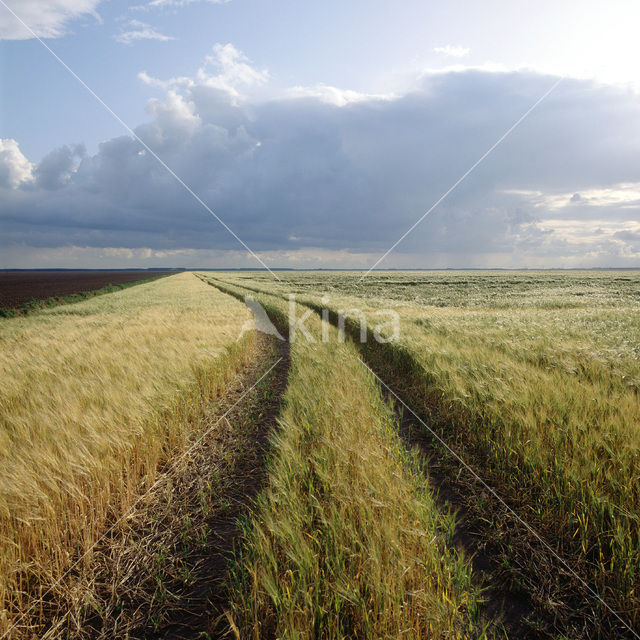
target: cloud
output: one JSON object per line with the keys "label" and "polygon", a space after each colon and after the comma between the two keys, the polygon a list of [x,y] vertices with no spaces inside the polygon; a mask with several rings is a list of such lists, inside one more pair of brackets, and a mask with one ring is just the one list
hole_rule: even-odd
{"label": "cloud", "polygon": [[121,28],[120,32],[113,36],[115,40],[123,44],[129,45],[138,40],[150,40],[167,41],[174,40],[174,38],[163,34],[159,32],[151,26],[143,22],[136,20],[129,20],[125,26]]}
{"label": "cloud", "polygon": [[143,71],[138,74],[139,79],[149,86],[169,90],[189,91],[198,87],[216,89],[228,95],[239,97],[246,89],[263,85],[267,82],[270,76],[268,70],[258,70],[250,64],[250,60],[230,43],[213,45],[213,54],[206,57],[204,62],[193,77],[187,76],[176,77],[165,80],[155,78]]}
{"label": "cloud", "polygon": [[393,99],[394,94],[368,94],[350,90],[346,90],[320,83],[310,87],[302,86],[297,86],[290,88],[285,91],[285,97],[298,98],[316,98],[325,103],[341,107],[345,106],[352,103],[375,100],[382,100]]}
{"label": "cloud", "polygon": [[31,183],[33,180],[33,174],[34,166],[22,153],[16,140],[12,139],[4,139],[0,138],[0,187],[15,189],[25,183]]}
{"label": "cloud", "polygon": [[[148,103],[149,120],[135,131],[231,228],[272,266],[369,266],[397,240],[556,80],[530,72],[499,73],[475,70],[428,75],[415,90],[392,96],[368,96],[326,87],[316,92],[288,90],[267,98],[253,93],[268,82],[268,73],[253,66],[234,46],[221,44],[193,76],[163,80],[140,76],[162,94]],[[394,251],[384,266],[629,266],[639,264],[640,175],[639,97],[585,81],[566,80]],[[65,245],[95,261],[109,248],[109,261],[150,264],[142,249],[149,249],[158,263],[206,266],[253,265],[233,238],[134,138],[124,135],[102,143],[93,156],[71,146],[54,151],[33,169],[12,140],[8,144],[0,196],[3,254],[20,256],[53,255]],[[10,247],[31,247],[20,252]]]}
{"label": "cloud", "polygon": [[207,2],[211,4],[223,4],[228,2],[231,0],[153,0],[143,5],[138,5],[130,8],[135,9],[148,9],[168,7],[181,7],[198,2]]}
{"label": "cloud", "polygon": [[448,57],[461,58],[466,56],[470,53],[470,49],[460,46],[447,45],[445,46],[436,47],[432,50],[437,53]]}
{"label": "cloud", "polygon": [[81,160],[87,154],[83,145],[66,145],[48,153],[40,162],[35,170],[34,175],[36,185],[41,188],[47,190],[54,190],[62,188],[70,179],[72,175],[77,169],[77,161]]}
{"label": "cloud", "polygon": [[81,17],[91,16],[97,20],[101,20],[95,10],[102,0],[4,0],[5,4],[21,19],[19,20],[8,10],[4,6],[0,6],[0,40],[17,40],[30,39],[35,37],[46,38],[55,38],[65,35],[69,23]]}
{"label": "cloud", "polygon": [[511,193],[527,197],[536,207],[540,207],[550,210],[562,209],[578,204],[581,208],[588,207],[602,207],[618,205],[635,209],[640,208],[640,181],[613,184],[605,188],[595,187],[584,189],[579,193],[544,193],[540,191],[522,190],[505,190],[504,193]]}

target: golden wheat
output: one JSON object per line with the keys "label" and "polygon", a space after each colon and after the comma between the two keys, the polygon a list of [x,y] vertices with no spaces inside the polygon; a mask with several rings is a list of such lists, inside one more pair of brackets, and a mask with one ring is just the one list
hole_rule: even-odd
{"label": "golden wheat", "polygon": [[[229,615],[239,638],[328,638],[482,638],[486,636],[475,618],[478,597],[470,581],[470,567],[451,545],[454,518],[436,508],[422,464],[401,446],[393,411],[383,400],[372,376],[360,361],[354,344],[338,343],[336,330],[331,328],[328,343],[299,340],[291,344],[291,367],[279,432],[274,439],[268,486],[247,528],[243,548],[235,568]],[[274,316],[286,316],[287,306],[273,296],[256,296]],[[318,334],[319,320],[312,316],[307,324]]]}
{"label": "golden wheat", "polygon": [[[400,341],[383,351],[373,343],[366,345],[395,385],[404,385],[417,410],[433,419],[464,455],[484,466],[493,477],[519,493],[523,515],[554,535],[564,553],[602,595],[636,625],[640,620],[640,372],[640,278],[638,272],[414,273],[374,273],[360,283],[358,274],[286,273],[281,284],[268,281],[263,274],[224,274],[225,281],[283,296],[289,291],[296,293],[299,301],[322,307],[320,296],[329,295],[326,305],[334,311],[360,308],[372,322],[378,309],[393,308],[401,315]],[[403,374],[393,374],[399,357],[404,366]]]}
{"label": "golden wheat", "polygon": [[208,395],[222,392],[230,361],[221,354],[233,343],[250,315],[243,305],[203,284],[193,274],[185,273],[73,305],[59,307],[27,317],[0,320],[0,574],[0,630],[29,605],[37,591],[46,587],[95,541],[109,521],[123,512],[141,490],[152,482],[158,462],[189,439],[199,408]]}

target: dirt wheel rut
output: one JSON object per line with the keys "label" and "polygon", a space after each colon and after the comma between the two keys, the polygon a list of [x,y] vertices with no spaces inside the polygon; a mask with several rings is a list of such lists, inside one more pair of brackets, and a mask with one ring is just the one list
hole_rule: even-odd
{"label": "dirt wheel rut", "polygon": [[[256,354],[224,396],[207,423],[215,426],[180,463],[166,472],[168,477],[163,489],[142,505],[133,518],[123,540],[112,540],[107,548],[98,551],[95,588],[100,612],[64,637],[106,639],[158,639],[187,640],[215,636],[226,604],[225,580],[239,532],[240,520],[250,512],[252,501],[264,485],[270,435],[275,427],[287,381],[290,362],[288,343],[257,333]],[[260,383],[256,383],[275,362],[273,368]]]}

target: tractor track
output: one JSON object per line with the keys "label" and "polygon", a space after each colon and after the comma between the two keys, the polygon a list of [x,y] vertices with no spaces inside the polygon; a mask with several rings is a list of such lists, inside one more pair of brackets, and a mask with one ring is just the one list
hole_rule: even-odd
{"label": "tractor track", "polygon": [[190,452],[184,463],[167,471],[166,488],[142,505],[125,535],[110,541],[97,554],[95,591],[100,603],[100,613],[87,618],[80,627],[69,631],[64,637],[80,640],[158,640],[162,639],[181,640],[221,637],[229,630],[224,621],[227,602],[227,576],[241,532],[241,521],[250,514],[253,501],[265,484],[270,437],[275,428],[287,382],[290,363],[288,343],[257,332],[255,352],[207,420],[207,425],[216,425]]}
{"label": "tractor track", "polygon": [[[226,580],[228,567],[240,532],[240,520],[250,512],[253,501],[265,484],[266,476],[265,464],[269,448],[270,435],[276,427],[284,392],[286,388],[290,363],[289,344],[258,333],[258,340],[268,342],[275,351],[278,362],[265,382],[265,388],[254,401],[250,397],[229,416],[230,422],[249,407],[249,415],[245,415],[244,420],[252,424],[254,453],[240,460],[240,464],[235,467],[229,479],[229,486],[220,500],[227,504],[223,512],[212,517],[209,522],[211,529],[210,543],[200,550],[198,562],[198,573],[200,577],[189,593],[183,593],[183,607],[177,607],[161,631],[154,635],[145,635],[144,638],[165,638],[174,640],[194,640],[198,638],[224,636],[228,630],[224,618],[227,601]],[[248,375],[250,381],[259,377],[268,363],[264,361],[254,365]]]}

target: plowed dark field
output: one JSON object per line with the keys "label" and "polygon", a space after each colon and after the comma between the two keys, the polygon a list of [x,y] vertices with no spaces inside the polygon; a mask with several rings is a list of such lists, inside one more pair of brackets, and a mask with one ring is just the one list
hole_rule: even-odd
{"label": "plowed dark field", "polygon": [[168,274],[164,271],[130,270],[96,271],[89,271],[40,271],[0,272],[0,308],[16,308],[32,300],[39,300],[96,290],[106,286],[134,282]]}

